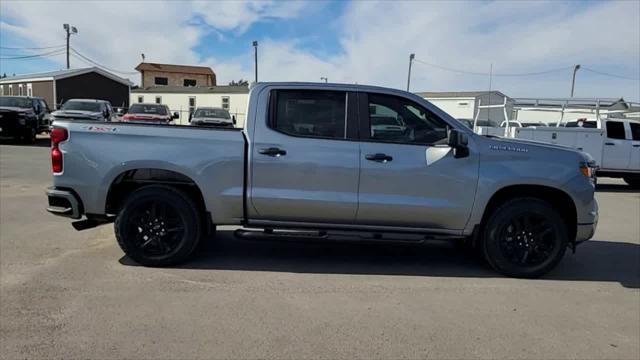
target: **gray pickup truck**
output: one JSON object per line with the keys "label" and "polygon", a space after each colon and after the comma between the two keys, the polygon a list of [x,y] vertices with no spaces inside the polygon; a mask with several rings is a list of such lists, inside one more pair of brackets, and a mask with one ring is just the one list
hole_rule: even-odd
{"label": "gray pickup truck", "polygon": [[402,91],[371,86],[303,83],[259,83],[252,87],[244,129],[143,124],[55,121],[51,135],[52,143],[53,186],[47,190],[49,212],[79,220],[73,223],[78,230],[113,221],[116,237],[123,251],[134,260],[145,266],[165,266],[187,260],[205,234],[212,238],[217,225],[240,225],[235,235],[245,238],[292,236],[299,238],[421,242],[430,239],[462,240],[479,251],[493,268],[504,274],[517,277],[536,277],[548,272],[562,259],[566,250],[593,236],[598,218],[591,159],[585,154],[565,147],[501,138],[480,136],[421,97]]}

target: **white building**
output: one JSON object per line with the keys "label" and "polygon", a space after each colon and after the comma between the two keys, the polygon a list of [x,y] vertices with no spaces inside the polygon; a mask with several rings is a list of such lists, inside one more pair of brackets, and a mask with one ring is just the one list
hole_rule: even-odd
{"label": "white building", "polygon": [[[506,103],[507,113],[511,117],[512,111],[513,100],[499,91],[465,91],[463,92],[418,92],[416,94],[424,98],[456,119],[466,119],[473,120],[478,112],[478,107],[488,105],[501,105]],[[478,120],[488,120],[498,126],[505,120],[504,115],[504,110],[500,108],[489,108],[487,109],[480,109]]]}
{"label": "white building", "polygon": [[164,104],[168,106],[172,112],[178,112],[180,116],[178,120],[174,120],[176,124],[187,125],[190,112],[194,111],[197,107],[217,107],[227,109],[231,115],[236,117],[237,127],[243,127],[246,115],[248,103],[248,94],[249,90],[247,86],[226,86],[192,87],[154,86],[145,88],[132,89],[130,95],[130,104],[141,103],[153,103]]}

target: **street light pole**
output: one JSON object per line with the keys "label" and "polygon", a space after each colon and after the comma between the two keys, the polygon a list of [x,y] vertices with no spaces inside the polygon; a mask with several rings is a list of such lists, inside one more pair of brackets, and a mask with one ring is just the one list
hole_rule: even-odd
{"label": "street light pole", "polygon": [[407,87],[407,92],[409,91],[410,85],[410,81],[411,73],[412,63],[415,57],[415,53],[411,53],[409,57],[409,66],[408,70]]}
{"label": "street light pole", "polygon": [[70,47],[70,36],[73,34],[77,34],[77,28],[68,24],[63,24],[63,28],[66,32],[66,66],[68,70],[70,67],[70,61],[69,57],[70,51],[69,53]]}
{"label": "street light pole", "polygon": [[578,69],[580,69],[581,66],[578,64],[574,66],[572,81],[571,92],[571,97],[575,96],[574,95],[575,81],[576,77],[576,73]]}
{"label": "street light pole", "polygon": [[258,41],[253,41],[254,53],[254,58],[255,76],[255,81],[257,84],[258,80]]}

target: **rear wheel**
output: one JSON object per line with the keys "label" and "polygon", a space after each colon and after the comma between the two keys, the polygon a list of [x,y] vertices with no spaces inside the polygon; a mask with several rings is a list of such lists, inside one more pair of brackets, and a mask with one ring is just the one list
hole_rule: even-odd
{"label": "rear wheel", "polygon": [[165,266],[179,263],[187,260],[198,244],[202,235],[203,229],[201,218],[201,214],[193,200],[185,193],[172,187],[159,185],[152,185],[141,188],[130,195],[125,202],[117,216],[114,226],[118,243],[127,256],[144,266]]}
{"label": "rear wheel", "polygon": [[624,177],[623,179],[631,188],[636,189],[640,189],[640,177]]}
{"label": "rear wheel", "polygon": [[568,235],[566,226],[561,216],[550,204],[542,200],[534,198],[518,198],[506,202],[497,208],[489,218],[484,229],[482,246],[485,259],[496,271],[509,276],[531,278],[541,276],[555,267],[564,255],[568,242]]}

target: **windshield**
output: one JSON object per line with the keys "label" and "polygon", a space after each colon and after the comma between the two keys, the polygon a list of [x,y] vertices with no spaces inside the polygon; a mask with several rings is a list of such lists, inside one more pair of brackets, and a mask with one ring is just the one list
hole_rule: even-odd
{"label": "windshield", "polygon": [[26,108],[30,108],[31,106],[31,102],[29,99],[16,97],[0,97],[0,106],[13,107]]}
{"label": "windshield", "polygon": [[128,113],[131,114],[141,114],[162,115],[167,115],[167,110],[165,106],[159,105],[152,105],[134,104],[129,108]]}
{"label": "windshield", "polygon": [[96,102],[84,101],[68,101],[62,106],[61,110],[72,110],[83,111],[96,112],[100,112],[100,103]]}
{"label": "windshield", "polygon": [[218,118],[229,119],[230,117],[229,112],[223,109],[197,109],[194,114],[193,117],[202,118]]}

